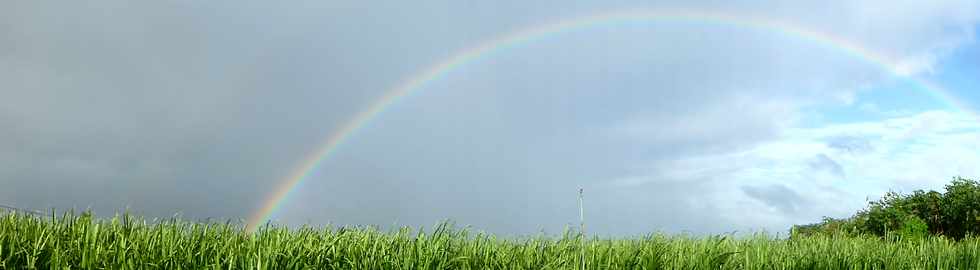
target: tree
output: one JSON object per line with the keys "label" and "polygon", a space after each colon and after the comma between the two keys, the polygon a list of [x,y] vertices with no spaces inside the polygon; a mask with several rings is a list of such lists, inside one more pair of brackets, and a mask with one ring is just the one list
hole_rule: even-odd
{"label": "tree", "polygon": [[943,218],[943,224],[946,230],[944,234],[954,238],[959,238],[980,232],[980,186],[977,181],[956,177],[951,184],[946,185],[946,191],[942,198],[941,210]]}

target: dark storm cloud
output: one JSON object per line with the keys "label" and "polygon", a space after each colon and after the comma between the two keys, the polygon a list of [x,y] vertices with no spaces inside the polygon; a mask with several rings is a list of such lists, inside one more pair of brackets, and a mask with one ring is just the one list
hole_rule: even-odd
{"label": "dark storm cloud", "polygon": [[[367,97],[358,91],[322,91],[345,79],[335,74],[309,74],[317,65],[294,63],[300,59],[332,59],[329,47],[318,47],[326,52],[311,56],[302,51],[312,51],[301,38],[290,35],[289,21],[278,20],[274,10],[268,10],[265,17],[250,17],[248,7],[234,7],[230,10],[214,10],[205,5],[190,3],[133,4],[125,1],[110,1],[80,5],[17,1],[5,3],[2,10],[3,34],[10,39],[1,45],[4,102],[0,109],[4,138],[1,142],[7,162],[1,172],[8,188],[0,190],[0,196],[10,203],[32,208],[91,208],[106,214],[126,207],[155,216],[167,216],[180,211],[195,217],[212,216],[235,218],[244,216],[268,188],[265,184],[285,173],[305,148]],[[262,20],[275,21],[282,25],[263,30]],[[315,123],[307,116],[316,113]],[[300,111],[293,106],[310,108]]]}

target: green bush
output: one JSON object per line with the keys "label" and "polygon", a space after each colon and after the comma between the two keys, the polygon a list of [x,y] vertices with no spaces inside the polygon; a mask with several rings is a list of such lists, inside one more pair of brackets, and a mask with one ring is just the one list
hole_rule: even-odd
{"label": "green bush", "polygon": [[896,232],[896,235],[902,239],[923,239],[929,235],[928,226],[922,219],[914,215],[907,215],[904,220],[902,226],[900,230]]}
{"label": "green bush", "polygon": [[804,225],[796,225],[791,230],[791,237],[803,237],[816,235],[829,236],[855,236],[860,234],[859,224],[853,219],[837,219],[828,217],[824,217],[822,222]]}
{"label": "green bush", "polygon": [[851,217],[843,219],[826,218],[820,223],[794,226],[790,235],[801,236],[817,234],[865,234],[879,236],[897,235],[914,238],[924,234],[945,236],[955,239],[959,239],[980,233],[980,183],[974,180],[956,177],[945,188],[945,192],[917,190],[907,195],[889,191],[879,200],[870,202],[868,206]]}

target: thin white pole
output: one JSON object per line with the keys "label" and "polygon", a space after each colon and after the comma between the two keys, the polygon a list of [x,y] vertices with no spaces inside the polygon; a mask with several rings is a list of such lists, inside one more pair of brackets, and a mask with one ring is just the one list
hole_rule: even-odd
{"label": "thin white pole", "polygon": [[584,194],[584,188],[580,187],[579,194],[580,218],[580,233],[581,237],[580,239],[581,261],[581,269],[584,270],[586,266],[585,255],[586,255],[585,244],[586,236],[585,231],[584,208],[584,204],[583,200]]}

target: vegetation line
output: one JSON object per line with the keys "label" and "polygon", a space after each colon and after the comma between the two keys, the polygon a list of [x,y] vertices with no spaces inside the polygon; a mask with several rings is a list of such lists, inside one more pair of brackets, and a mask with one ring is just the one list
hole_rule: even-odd
{"label": "vegetation line", "polygon": [[[917,191],[909,195],[891,194],[850,218],[794,227],[791,238],[779,238],[763,234],[739,237],[650,234],[626,238],[585,237],[583,191],[579,193],[581,226],[578,230],[570,229],[559,235],[541,235],[517,238],[503,238],[445,223],[426,229],[403,228],[392,231],[382,231],[372,227],[308,227],[290,228],[267,224],[253,233],[235,223],[191,222],[176,218],[151,222],[124,214],[105,219],[96,218],[89,212],[43,217],[20,211],[0,212],[0,269],[350,269],[575,269],[584,267],[588,269],[980,269],[980,238],[975,237],[980,218],[980,197],[980,188],[975,181],[956,178],[942,193]],[[884,228],[899,228],[893,232]]]}
{"label": "vegetation line", "polygon": [[580,248],[589,254],[586,269],[980,269],[980,239],[968,237],[958,240],[942,237],[929,237],[914,239],[893,239],[870,236],[818,235],[781,239],[766,235],[742,237],[695,236],[652,234],[638,237],[609,239],[591,238],[586,246],[579,232],[569,230],[558,236],[541,235],[516,239],[504,238],[443,224],[427,229],[404,228],[394,231],[382,231],[369,227],[319,228],[306,227],[290,228],[266,225],[253,234],[245,231],[243,226],[226,223],[197,223],[174,219],[160,223],[148,223],[141,219],[124,215],[109,219],[95,219],[88,213],[77,215],[66,214],[54,220],[15,212],[0,215],[0,269],[54,269],[73,268],[96,269],[438,269],[576,269],[581,267]]}

